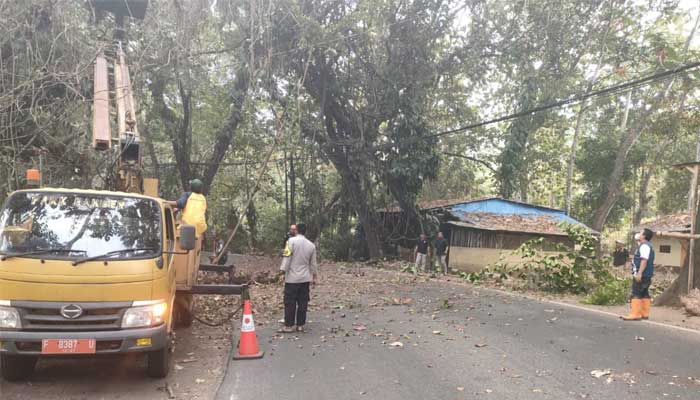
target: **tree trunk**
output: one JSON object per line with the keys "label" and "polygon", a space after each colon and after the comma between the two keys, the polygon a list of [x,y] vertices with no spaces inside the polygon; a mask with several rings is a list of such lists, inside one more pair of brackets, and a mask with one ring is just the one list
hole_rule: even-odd
{"label": "tree trunk", "polygon": [[[649,194],[649,185],[652,177],[654,176],[662,158],[666,154],[666,150],[672,144],[673,138],[667,138],[657,147],[658,151],[651,158],[647,163],[646,169],[643,170],[641,178],[638,196],[638,207],[633,215],[632,226],[638,227],[648,208],[648,206],[652,198]],[[682,111],[683,107],[680,108]]]}
{"label": "tree trunk", "polygon": [[202,176],[202,181],[204,184],[204,194],[208,193],[222,161],[227,153],[234,136],[237,128],[243,118],[243,111],[247,97],[250,81],[246,67],[241,67],[237,72],[232,91],[229,96],[230,103],[229,104],[230,110],[224,126],[220,130],[217,135],[214,147],[214,152],[207,161],[207,166]]}
{"label": "tree trunk", "polygon": [[250,248],[254,249],[258,249],[258,241],[257,237],[258,233],[257,226],[257,211],[253,199],[251,199],[248,207],[246,210],[246,219],[249,229],[250,234],[249,241]]}
{"label": "tree trunk", "polygon": [[185,90],[182,82],[178,83],[182,105],[182,111],[183,117],[179,118],[175,112],[168,106],[165,100],[165,89],[167,82],[164,80],[154,80],[149,86],[152,95],[154,108],[164,126],[164,131],[170,138],[177,167],[181,183],[183,188],[187,188],[188,183],[192,177],[191,162],[191,131],[190,127],[191,123],[191,115],[190,96],[187,90]]}
{"label": "tree trunk", "polygon": [[[301,82],[313,98],[318,102],[323,116],[325,129],[327,137],[315,136],[317,140],[340,175],[343,186],[349,196],[350,203],[355,211],[364,232],[370,259],[379,259],[382,255],[382,247],[380,238],[381,227],[373,207],[372,197],[369,190],[373,184],[370,178],[369,166],[358,162],[349,160],[348,154],[357,150],[352,146],[341,146],[337,144],[349,138],[363,138],[362,128],[357,126],[347,115],[348,111],[338,100],[332,90],[335,80],[324,61],[318,65],[297,65],[299,76],[309,76]],[[359,148],[358,152],[364,151]]]}
{"label": "tree trunk", "polygon": [[644,116],[640,118],[640,123],[636,124],[635,128],[627,129],[627,123],[632,102],[631,100],[633,93],[629,92],[621,125],[621,130],[624,134],[622,142],[617,151],[612,173],[608,179],[606,194],[604,199],[600,206],[595,211],[592,227],[595,230],[601,232],[611,210],[619,197],[621,190],[621,186],[625,163],[630,150],[641,134],[643,125],[641,122],[646,119]]}
{"label": "tree trunk", "polygon": [[141,135],[144,137],[153,168],[154,172],[154,177],[160,182],[161,180],[160,165],[153,140],[150,136],[150,132],[148,124],[142,124],[140,127]]}
{"label": "tree trunk", "polygon": [[290,218],[293,223],[297,223],[296,212],[296,175],[295,168],[294,153],[291,153],[289,163],[290,161],[290,176],[289,174],[290,184]]}
{"label": "tree trunk", "polygon": [[527,203],[529,199],[528,186],[529,188],[529,181],[527,171],[523,171],[521,175],[519,180],[520,188],[520,201]]}
{"label": "tree trunk", "polygon": [[649,165],[645,171],[643,169],[638,194],[638,206],[634,212],[632,220],[632,227],[638,227],[648,207],[651,198],[648,194],[648,189],[651,177],[653,173],[652,169],[654,165]]}
{"label": "tree trunk", "polygon": [[380,237],[380,225],[371,204],[372,204],[370,196],[366,189],[367,185],[362,183],[370,180],[366,177],[363,178],[360,174],[352,170],[343,153],[336,150],[329,150],[329,158],[341,176],[344,188],[349,195],[351,205],[356,213],[365,235],[365,239],[368,247],[370,259],[379,259],[382,255],[382,249]]}
{"label": "tree trunk", "polygon": [[[586,109],[586,102],[584,101],[580,106],[576,120],[568,163],[565,200],[565,210],[567,215],[571,214],[573,191],[573,179],[578,143],[583,119]],[[610,32],[611,24],[614,13],[611,11],[606,30],[601,41],[601,46],[598,56],[594,73],[587,85],[585,94],[589,94],[592,90],[597,81],[603,61],[608,36]],[[609,4],[613,7],[613,1]]]}
{"label": "tree trunk", "polygon": [[568,163],[566,184],[565,205],[566,214],[569,215],[571,214],[573,191],[573,181],[574,169],[576,158],[579,136],[580,136],[581,124],[585,109],[585,104],[581,104],[576,120]]}
{"label": "tree trunk", "polygon": [[289,207],[289,177],[287,165],[288,160],[285,152],[284,161],[285,186],[285,210],[286,224],[288,228],[292,223],[290,218]]}
{"label": "tree trunk", "polygon": [[[406,228],[405,230],[407,234],[417,238],[420,233],[427,233],[425,227],[423,218],[421,216],[420,211],[414,202],[406,198],[404,189],[403,188],[403,182],[396,179],[392,179],[391,176],[387,176],[386,178],[391,194],[398,202],[406,218],[404,222]],[[409,229],[412,227],[417,227],[417,230]]]}

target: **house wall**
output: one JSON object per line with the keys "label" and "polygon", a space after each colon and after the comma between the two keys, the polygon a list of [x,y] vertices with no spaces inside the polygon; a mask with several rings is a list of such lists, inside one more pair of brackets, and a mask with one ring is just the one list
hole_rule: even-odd
{"label": "house wall", "polygon": [[[503,255],[504,261],[510,264],[517,264],[523,260],[517,255],[512,254],[519,246],[529,240],[538,238],[541,236],[521,233],[505,233],[484,231],[454,227],[452,233],[452,238],[448,261],[450,269],[468,272],[478,272],[487,266],[492,265],[500,261]],[[554,243],[559,243],[569,246],[573,245],[568,238],[559,236],[545,237],[546,243],[545,248],[553,249]],[[548,254],[557,254],[557,251],[547,251]]]}
{"label": "house wall", "polygon": [[[681,261],[681,242],[679,239],[669,238],[658,238],[654,237],[651,242],[655,252],[655,264],[676,267],[680,267]],[[662,246],[670,246],[671,253],[661,253]]]}
{"label": "house wall", "polygon": [[[511,265],[522,262],[522,258],[512,254],[513,250],[492,249],[484,248],[475,248],[453,247],[450,249],[449,264],[450,269],[467,272],[478,272],[488,266],[493,265],[501,260],[501,255],[505,256],[504,261]],[[556,252],[544,252],[548,254],[559,254]]]}

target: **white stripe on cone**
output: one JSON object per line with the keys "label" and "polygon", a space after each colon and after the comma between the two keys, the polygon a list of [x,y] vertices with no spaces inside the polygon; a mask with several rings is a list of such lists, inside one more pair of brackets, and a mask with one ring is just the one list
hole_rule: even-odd
{"label": "white stripe on cone", "polygon": [[254,322],[252,314],[244,314],[242,323],[241,332],[253,332],[255,331]]}

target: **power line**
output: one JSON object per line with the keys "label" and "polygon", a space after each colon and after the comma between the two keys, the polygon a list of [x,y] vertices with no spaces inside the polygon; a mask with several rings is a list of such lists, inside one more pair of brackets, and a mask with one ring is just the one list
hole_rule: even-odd
{"label": "power line", "polygon": [[[687,71],[700,67],[700,61],[696,61],[691,63],[636,79],[603,88],[598,90],[571,96],[565,99],[526,110],[491,119],[485,120],[460,127],[428,135],[406,139],[403,143],[412,142],[445,136],[466,131],[493,124],[507,121],[534,114],[540,112],[580,102],[591,98],[609,95],[645,85],[655,81],[664,80]],[[376,150],[385,149],[394,147],[397,145],[389,143],[373,147]]]}

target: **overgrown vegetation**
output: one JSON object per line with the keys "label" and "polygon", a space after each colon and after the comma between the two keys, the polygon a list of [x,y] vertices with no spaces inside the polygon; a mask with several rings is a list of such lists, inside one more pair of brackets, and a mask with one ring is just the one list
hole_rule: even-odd
{"label": "overgrown vegetation", "polygon": [[[697,68],[662,80],[650,80],[623,93],[592,97],[588,101],[443,135],[437,134],[682,66],[700,58],[697,39],[698,8],[676,0],[623,1],[533,0],[489,0],[470,2],[431,0],[151,0],[145,21],[127,23],[128,60],[132,73],[147,175],[160,179],[163,198],[175,198],[191,177],[204,178],[209,198],[211,227],[225,236],[239,220],[244,222],[230,250],[277,252],[290,222],[307,221],[312,239],[319,239],[328,256],[341,259],[357,253],[377,260],[382,257],[383,226],[375,211],[396,202],[414,218],[416,201],[500,194],[518,200],[570,209],[572,215],[598,229],[621,226],[634,209],[634,225],[640,218],[686,207],[688,190],[684,175],[662,166],[694,159],[700,121]],[[43,164],[44,184],[56,187],[105,187],[110,154],[93,152],[90,146],[92,60],[101,49],[112,52],[114,21],[108,17],[97,20],[85,1],[65,0],[0,1],[0,198],[23,185],[25,169]],[[554,279],[536,283],[556,289],[579,281],[578,266]],[[362,246],[356,246],[351,230],[363,225]],[[249,210],[244,208],[257,186],[259,190]],[[270,148],[273,152],[270,163],[263,163]]]}
{"label": "overgrown vegetation", "polygon": [[630,295],[630,287],[631,283],[629,279],[623,279],[612,276],[590,291],[592,292],[582,301],[587,304],[600,305],[615,305],[627,303]]}
{"label": "overgrown vegetation", "polygon": [[597,237],[584,227],[576,225],[566,224],[561,227],[566,230],[571,243],[570,247],[560,243],[546,245],[543,238],[533,239],[520,246],[512,255],[517,257],[522,261],[513,263],[505,261],[506,255],[502,256],[501,261],[479,272],[461,275],[472,283],[487,281],[510,284],[517,290],[536,290],[554,293],[582,295],[589,294],[587,300],[593,304],[619,304],[625,301],[623,288],[628,288],[628,284],[613,275],[607,268],[610,259],[596,257]]}

